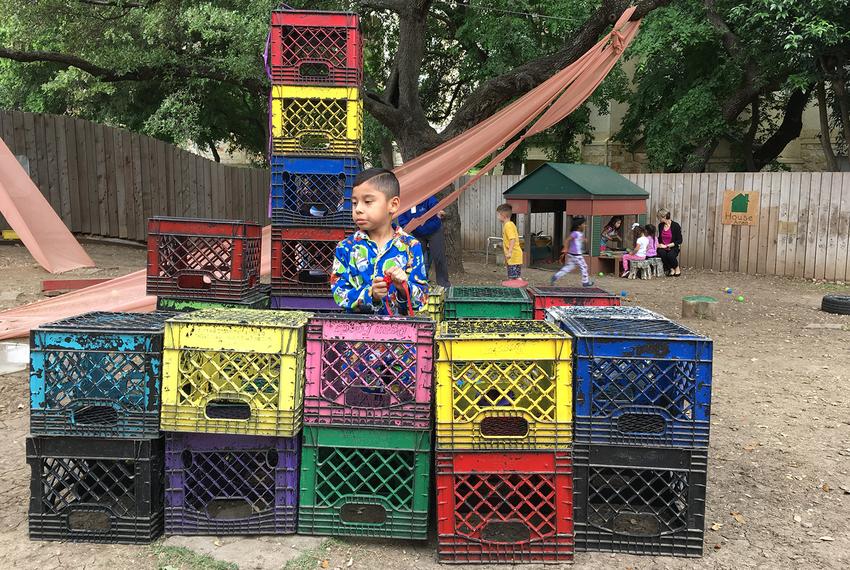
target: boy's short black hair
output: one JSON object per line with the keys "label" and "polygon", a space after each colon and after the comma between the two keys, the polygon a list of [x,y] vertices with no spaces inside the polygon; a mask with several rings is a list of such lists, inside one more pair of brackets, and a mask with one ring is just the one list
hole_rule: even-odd
{"label": "boy's short black hair", "polygon": [[355,187],[368,182],[385,195],[387,199],[400,196],[400,185],[397,177],[392,171],[382,168],[370,168],[360,172],[355,178],[354,183]]}
{"label": "boy's short black hair", "polygon": [[509,203],[505,203],[500,205],[496,208],[497,213],[501,213],[512,214],[513,210],[512,206]]}

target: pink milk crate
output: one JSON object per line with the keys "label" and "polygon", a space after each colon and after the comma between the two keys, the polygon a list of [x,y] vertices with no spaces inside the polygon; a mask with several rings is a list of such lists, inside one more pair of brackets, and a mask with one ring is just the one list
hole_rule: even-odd
{"label": "pink milk crate", "polygon": [[421,430],[431,428],[431,400],[435,325],[431,319],[347,314],[333,315],[329,314],[310,318],[307,329],[307,349],[304,424],[367,427],[386,427]]}

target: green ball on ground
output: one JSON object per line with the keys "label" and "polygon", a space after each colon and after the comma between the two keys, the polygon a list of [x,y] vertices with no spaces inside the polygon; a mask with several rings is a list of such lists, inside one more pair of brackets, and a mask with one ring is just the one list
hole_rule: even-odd
{"label": "green ball on ground", "polygon": [[598,276],[600,277],[604,277],[604,272],[599,272]]}
{"label": "green ball on ground", "polygon": [[744,302],[745,300],[746,299],[742,296],[738,296],[737,299],[738,302]]}

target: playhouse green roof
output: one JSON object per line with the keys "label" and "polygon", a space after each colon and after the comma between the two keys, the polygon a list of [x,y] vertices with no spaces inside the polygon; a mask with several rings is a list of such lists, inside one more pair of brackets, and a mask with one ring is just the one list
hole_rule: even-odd
{"label": "playhouse green roof", "polygon": [[538,168],[504,192],[505,199],[584,199],[637,198],[648,199],[649,193],[608,167],[595,165],[556,163],[548,162]]}

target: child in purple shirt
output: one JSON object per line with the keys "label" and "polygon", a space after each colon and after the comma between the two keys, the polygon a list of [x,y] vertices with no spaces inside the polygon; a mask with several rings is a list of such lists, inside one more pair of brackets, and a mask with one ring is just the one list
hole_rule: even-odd
{"label": "child in purple shirt", "polygon": [[656,228],[652,224],[648,224],[644,227],[645,235],[649,240],[649,243],[647,247],[647,251],[646,256],[647,259],[658,257],[657,251],[658,241],[656,235]]}
{"label": "child in purple shirt", "polygon": [[585,218],[578,217],[573,219],[571,226],[571,232],[565,245],[567,252],[565,265],[550,279],[553,286],[560,279],[573,270],[575,266],[579,267],[582,277],[582,284],[585,288],[593,286],[593,281],[590,280],[589,275],[588,268],[583,256],[583,248],[585,224]]}

